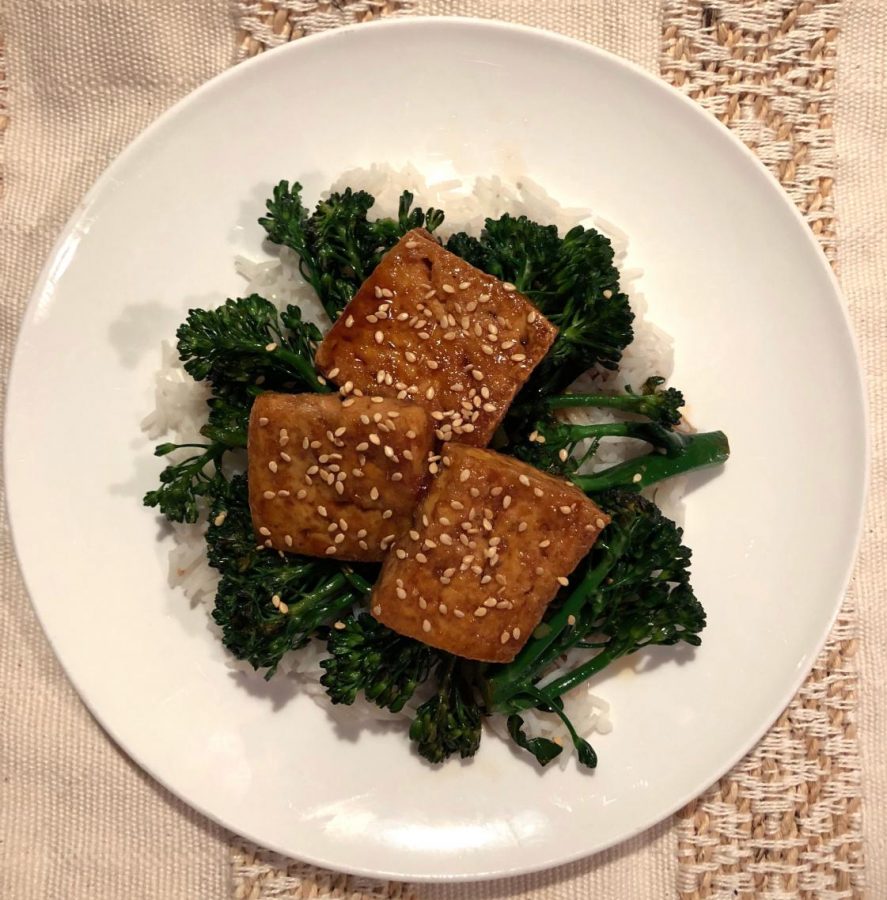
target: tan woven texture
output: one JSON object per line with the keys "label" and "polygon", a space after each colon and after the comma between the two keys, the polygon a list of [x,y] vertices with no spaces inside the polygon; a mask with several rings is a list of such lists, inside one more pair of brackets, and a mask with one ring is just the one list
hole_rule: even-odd
{"label": "tan woven texture", "polygon": [[[0,899],[13,900],[207,900],[227,893],[225,846],[221,832],[167,793],[125,757],[102,733],[65,679],[29,607],[4,526],[0,546],[0,808]],[[88,187],[126,143],[173,102],[229,64],[234,54],[226,0],[189,5],[173,0],[152,0],[153,29],[123,0],[26,0],[11,5],[0,0],[8,80],[8,121],[2,147],[4,191],[0,204],[0,366],[5,378],[24,302],[59,230]]]}
{"label": "tan woven texture", "polygon": [[[887,727],[882,713],[887,695],[887,613],[880,602],[887,563],[887,408],[872,378],[873,492],[857,576],[826,649],[799,694],[754,752],[680,816],[607,853],[551,872],[495,883],[410,888],[327,873],[230,840],[142,775],[99,731],[64,679],[26,603],[5,530],[0,548],[0,641],[0,897],[18,900],[103,900],[113,898],[316,898],[450,900],[521,897],[554,900],[659,898],[854,898],[862,895],[864,857],[868,897],[887,897]],[[666,77],[734,129],[768,165],[802,211],[840,272],[867,370],[882,375],[887,354],[887,7],[883,0],[479,0],[190,0],[155,0],[137,17],[129,0],[0,0],[0,368],[6,373],[23,302],[59,228],[85,190],[115,154],[170,103],[233,61],[315,31],[376,17],[414,12],[501,18],[556,30],[609,48]],[[866,803],[861,823],[860,750]]]}

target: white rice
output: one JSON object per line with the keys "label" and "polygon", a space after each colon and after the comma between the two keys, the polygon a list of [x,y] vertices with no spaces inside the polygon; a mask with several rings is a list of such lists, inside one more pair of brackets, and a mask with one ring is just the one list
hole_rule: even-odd
{"label": "white rice", "polygon": [[[333,187],[333,191],[349,186],[367,190],[375,196],[374,214],[395,216],[400,194],[405,188],[415,194],[415,203],[425,208],[432,206],[445,210],[447,219],[439,232],[444,236],[459,229],[479,234],[485,218],[510,213],[557,226],[561,233],[579,223],[593,225],[612,239],[623,290],[627,293],[636,316],[634,342],[626,349],[618,373],[591,372],[581,378],[576,385],[619,390],[631,386],[637,390],[650,375],[670,376],[673,365],[672,338],[645,319],[646,303],[635,283],[642,273],[625,270],[626,236],[610,223],[597,219],[588,210],[563,207],[539,185],[525,176],[511,183],[494,176],[467,182],[455,179],[429,184],[414,166],[396,169],[384,164],[345,172]],[[155,377],[155,408],[142,422],[143,431],[153,440],[163,437],[174,442],[195,441],[206,416],[207,387],[194,382],[185,372],[172,345],[164,341],[161,351],[161,366]],[[299,273],[297,255],[287,248],[273,248],[271,257],[260,262],[237,256],[235,266],[246,282],[243,294],[258,293],[281,308],[294,303],[323,328],[327,323],[316,295]],[[169,584],[181,588],[190,602],[212,608],[219,575],[208,565],[203,537],[207,523],[173,526],[174,546],[169,555]],[[608,703],[582,684],[564,698],[566,712],[581,734],[606,733],[612,728]],[[326,695],[319,682],[324,646],[317,640],[283,658],[278,673],[298,679],[307,693],[326,705]],[[648,492],[670,517],[682,522],[685,479],[676,478]],[[524,716],[529,734],[546,736],[569,747],[569,736],[557,716],[530,710]],[[644,450],[638,441],[609,439],[602,443],[592,468],[603,468]],[[362,700],[351,707],[335,707],[336,715],[387,718],[391,715]],[[564,414],[575,422],[616,421],[607,411],[571,410]],[[490,722],[491,730],[505,736],[504,720]],[[253,671],[249,666],[230,657],[231,667]],[[413,712],[422,697],[414,697],[405,713]],[[212,631],[218,630],[207,615]]]}

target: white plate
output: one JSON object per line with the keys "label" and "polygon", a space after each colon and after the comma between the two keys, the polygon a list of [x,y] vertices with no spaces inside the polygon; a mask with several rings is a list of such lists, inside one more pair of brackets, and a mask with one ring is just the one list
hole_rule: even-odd
{"label": "white plate", "polygon": [[[7,415],[6,474],[17,550],[33,602],[56,653],[89,708],[118,743],[148,772],[196,808],[258,843],[333,869],[408,879],[487,878],[539,869],[589,854],[648,827],[708,786],[749,748],[793,695],[827,634],[846,584],[859,530],[867,462],[860,370],[835,282],[806,226],[774,182],[737,140],[693,104],[631,65],[583,44],[525,29],[475,21],[418,19],[338,31],[275,51],[216,78],[164,115],[109,168],[70,221],[33,295],[16,355]],[[544,772],[490,738],[474,762],[431,769],[410,753],[403,734],[343,731],[309,699],[291,696],[285,684],[248,688],[228,671],[204,617],[165,585],[165,546],[154,518],[139,502],[160,469],[137,425],[148,407],[160,340],[169,339],[188,306],[216,302],[243,289],[231,263],[236,252],[261,253],[257,218],[274,181],[299,177],[313,196],[349,167],[381,160],[414,163],[431,175],[452,165],[466,176],[524,170],[564,203],[590,207],[628,232],[652,318],[676,337],[676,382],[691,398],[694,422],[729,433],[734,455],[722,476],[702,479],[688,502],[687,538],[695,553],[694,582],[711,622],[698,653],[660,651],[641,678],[628,666],[595,687],[614,707],[615,731],[596,740],[601,765],[593,776],[568,767]]]}

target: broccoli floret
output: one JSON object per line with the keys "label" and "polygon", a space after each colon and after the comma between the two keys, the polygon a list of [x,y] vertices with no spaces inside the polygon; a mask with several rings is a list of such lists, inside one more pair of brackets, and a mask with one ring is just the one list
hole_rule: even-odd
{"label": "broccoli floret", "polygon": [[[671,645],[682,641],[697,646],[706,621],[704,611],[691,588],[689,568],[691,552],[682,542],[682,530],[664,516],[656,505],[637,494],[614,490],[596,499],[612,518],[588,556],[552,605],[554,612],[534,634],[514,660],[493,672],[487,686],[491,712],[514,716],[531,707],[555,712],[567,723],[576,744],[578,739],[562,709],[560,697],[621,657],[655,645]],[[589,650],[589,659],[539,686],[540,681],[563,654],[576,647]],[[580,760],[593,758],[579,740]],[[519,722],[513,722],[512,735],[518,741]],[[537,745],[546,756],[545,745]]]}
{"label": "broccoli floret", "polygon": [[213,483],[213,499],[206,539],[209,562],[221,575],[212,616],[222,630],[222,643],[239,659],[247,660],[255,669],[266,669],[266,679],[272,676],[285,653],[303,646],[324,626],[344,615],[363,595],[360,585],[343,564],[265,549],[256,544],[249,509],[246,476],[235,476],[228,482],[221,479]]}
{"label": "broccoli floret", "polygon": [[328,390],[318,379],[312,358],[322,336],[316,326],[303,320],[301,310],[295,306],[289,306],[281,316],[271,302],[254,294],[246,298],[230,299],[216,309],[191,309],[186,320],[177,330],[179,356],[187,372],[198,381],[207,380],[217,389],[240,389],[258,384],[267,389],[323,391]]}
{"label": "broccoli floret", "polygon": [[439,654],[429,646],[402,636],[390,630],[367,614],[361,614],[356,617],[348,617],[330,631],[327,643],[329,658],[322,660],[321,665],[325,671],[320,680],[334,704],[351,705],[360,693],[380,707],[396,712],[400,711],[413,694],[417,686],[426,680]]}
{"label": "broccoli floret", "polygon": [[436,675],[438,682],[436,694],[420,706],[410,728],[409,736],[416,743],[419,754],[431,763],[440,763],[456,753],[462,758],[472,757],[477,751],[480,743],[482,714],[469,673],[471,663],[446,654],[438,665]]}
{"label": "broccoli floret", "polygon": [[267,201],[268,215],[258,220],[272,242],[288,246],[299,255],[301,273],[315,289],[328,315],[334,320],[387,251],[409,230],[420,226],[432,231],[442,223],[444,216],[440,210],[412,208],[413,196],[408,190],[401,194],[398,217],[369,220],[368,214],[375,201],[373,195],[348,188],[320,201],[310,216],[302,201],[300,184],[282,181],[273,190],[273,197]]}
{"label": "broccoli floret", "polygon": [[146,493],[143,501],[146,506],[155,507],[169,520],[179,522],[197,522],[205,498],[218,475],[222,459],[228,450],[246,447],[249,413],[255,396],[266,389],[316,391],[330,390],[318,379],[313,362],[314,353],[321,336],[315,325],[303,321],[299,307],[290,306],[280,315],[270,302],[256,295],[245,298],[228,300],[218,309],[192,309],[177,331],[179,355],[186,370],[196,380],[209,380],[214,392],[208,401],[208,421],[201,429],[201,435],[209,440],[206,444],[162,444],[155,449],[155,456],[166,456],[181,447],[193,448],[196,452],[164,469],[160,477],[160,487]]}
{"label": "broccoli floret", "polygon": [[595,230],[576,226],[560,238],[555,226],[538,225],[524,216],[515,217],[506,214],[498,219],[487,219],[479,240],[460,232],[447,241],[447,248],[488,273],[513,284],[530,298],[559,330],[555,343],[522,390],[510,415],[520,416],[521,406],[564,389],[581,374],[596,364],[608,369],[617,368],[623,349],[631,342],[633,314],[625,294],[621,292],[611,241]]}

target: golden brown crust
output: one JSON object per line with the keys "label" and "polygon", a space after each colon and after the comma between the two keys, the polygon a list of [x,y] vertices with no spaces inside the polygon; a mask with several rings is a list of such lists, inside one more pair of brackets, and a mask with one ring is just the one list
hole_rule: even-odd
{"label": "golden brown crust", "polygon": [[399,533],[408,528],[427,469],[427,458],[434,442],[431,423],[426,412],[418,405],[385,398],[342,398],[332,394],[277,394],[268,392],[255,399],[250,419],[248,453],[250,507],[259,542],[278,550],[350,560],[378,561]]}
{"label": "golden brown crust", "polygon": [[358,291],[318,348],[315,361],[323,373],[347,392],[352,390],[414,400],[434,415],[438,438],[485,447],[514,397],[553,342],[558,330],[517,290],[475,268],[439,245],[427,232],[418,229],[408,233],[389,252]]}
{"label": "golden brown crust", "polygon": [[448,442],[442,449],[443,467],[417,509],[411,531],[399,538],[384,564],[370,601],[374,617],[395,631],[460,656],[494,663],[512,660],[540,622],[546,608],[561,586],[558,579],[569,575],[591,547],[610,518],[574,486],[512,458],[486,450]]}

